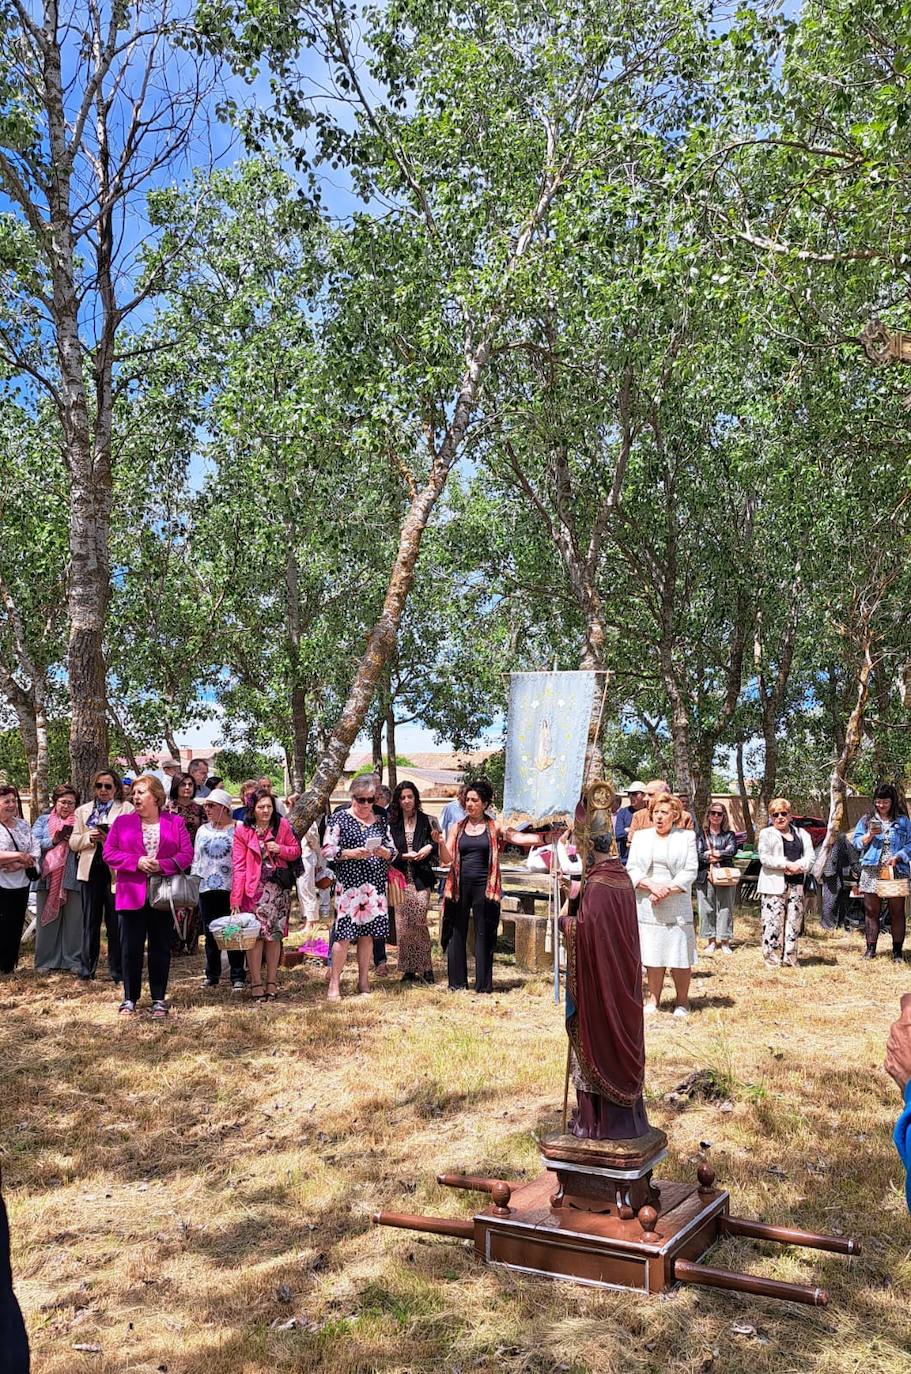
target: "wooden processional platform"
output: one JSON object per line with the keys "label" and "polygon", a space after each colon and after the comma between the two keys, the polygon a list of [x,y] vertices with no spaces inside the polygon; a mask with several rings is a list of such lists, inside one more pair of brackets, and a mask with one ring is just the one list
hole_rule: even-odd
{"label": "wooden processional platform", "polygon": [[769,1225],[729,1215],[729,1193],[716,1187],[713,1169],[700,1164],[693,1183],[652,1180],[652,1170],[666,1157],[665,1133],[653,1129],[646,1137],[630,1142],[587,1142],[568,1136],[552,1137],[541,1144],[545,1172],[527,1183],[445,1173],[437,1177],[440,1184],[489,1194],[492,1202],[471,1219],[429,1217],[389,1212],[375,1214],[374,1223],[470,1239],[480,1260],[519,1272],[607,1288],[660,1293],[682,1282],[823,1306],[829,1301],[824,1289],[709,1267],[701,1260],[722,1236],[735,1235],[847,1254],[860,1252],[855,1240]]}

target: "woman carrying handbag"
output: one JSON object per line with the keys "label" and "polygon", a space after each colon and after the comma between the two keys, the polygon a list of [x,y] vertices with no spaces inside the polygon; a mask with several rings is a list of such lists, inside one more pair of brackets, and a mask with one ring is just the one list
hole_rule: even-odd
{"label": "woman carrying handbag", "polygon": [[103,859],[116,876],[115,905],[119,913],[124,996],[118,1011],[122,1016],[133,1016],[141,994],[143,958],[148,943],[148,978],[152,1001],[152,1016],[160,1020],[168,1015],[166,997],[171,955],[171,933],[174,923],[170,900],[164,908],[152,904],[164,896],[149,889],[161,887],[155,880],[186,872],[193,861],[193,845],[182,817],[165,812],[165,791],[159,779],[144,775],[135,783],[132,796],[133,812],[116,817],[104,843]]}
{"label": "woman carrying handbag", "polygon": [[697,907],[700,920],[700,935],[708,941],[703,952],[707,955],[714,955],[719,941],[722,954],[732,954],[731,942],[733,931],[733,907],[738,878],[733,875],[731,868],[738,846],[725,806],[719,802],[710,802],[703,819],[703,824],[696,837],[697,844],[698,872],[696,884]]}
{"label": "woman carrying handbag", "polygon": [[[250,975],[251,995],[255,1001],[274,1000],[277,994],[277,974],[283,941],[287,934],[294,874],[291,864],[300,859],[301,847],[287,820],[279,816],[275,799],[269,791],[261,788],[253,794],[243,822],[236,825],[233,836],[231,906],[232,914],[246,913],[256,915],[262,933],[253,947],[247,950],[247,963]],[[262,962],[264,952],[266,960],[266,983],[262,982]]]}

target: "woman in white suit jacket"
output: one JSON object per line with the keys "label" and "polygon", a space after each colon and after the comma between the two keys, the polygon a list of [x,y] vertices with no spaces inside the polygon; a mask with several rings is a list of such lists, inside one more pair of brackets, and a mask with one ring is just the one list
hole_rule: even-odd
{"label": "woman in white suit jacket", "polygon": [[798,939],[802,927],[804,910],[804,878],[813,866],[814,852],[810,834],[792,824],[790,801],[785,798],[775,798],[769,804],[769,818],[772,824],[759,832],[758,851],[761,867],[757,887],[761,902],[763,957],[768,968],[781,965],[796,966]]}
{"label": "woman in white suit jacket", "polygon": [[641,957],[647,973],[648,993],[644,1007],[644,1014],[654,1014],[658,1008],[666,970],[670,968],[676,995],[675,1015],[683,1017],[689,1014],[688,996],[692,967],[697,960],[691,889],[698,873],[698,859],[694,832],[682,829],[682,810],[678,799],[666,794],[657,797],[650,805],[653,828],[639,830],[632,837],[626,869],[636,891]]}

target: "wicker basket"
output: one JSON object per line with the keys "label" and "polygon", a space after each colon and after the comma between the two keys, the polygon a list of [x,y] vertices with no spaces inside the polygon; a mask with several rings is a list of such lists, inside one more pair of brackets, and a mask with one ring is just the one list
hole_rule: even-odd
{"label": "wicker basket", "polygon": [[245,951],[251,949],[260,937],[260,925],[255,919],[248,916],[238,918],[224,917],[218,918],[210,924],[210,931],[218,947],[227,951]]}
{"label": "wicker basket", "polygon": [[909,896],[909,878],[892,878],[888,879],[878,878],[876,885],[876,895],[881,898],[904,897]]}

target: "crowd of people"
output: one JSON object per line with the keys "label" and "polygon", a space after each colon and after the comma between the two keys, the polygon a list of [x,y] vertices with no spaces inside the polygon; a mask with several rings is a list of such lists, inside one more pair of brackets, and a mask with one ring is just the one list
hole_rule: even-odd
{"label": "crowd of people", "polygon": [[[494,814],[491,784],[479,778],[448,803],[439,821],[423,807],[417,785],[405,780],[391,794],[375,773],[358,776],[350,783],[350,800],[298,837],[286,816],[295,798],[279,799],[268,776],[246,780],[237,805],[203,760],[192,760],[185,771],[171,758],[135,778],[102,768],[93,779],[93,798],[84,802],[70,783],[54,788],[49,811],[28,825],[15,786],[0,786],[0,972],[16,968],[31,887],[36,889],[35,967],[39,972],[69,971],[85,982],[97,978],[104,928],[107,976],[123,989],[119,1014],[132,1017],[141,998],[145,965],[153,1018],[165,1018],[172,954],[205,946],[204,988],[216,988],[226,974],[233,992],[259,1002],[274,1001],[294,893],[306,933],[331,914],[326,997],[337,1002],[352,944],[356,953],[358,993],[369,993],[371,976],[388,977],[387,942],[396,944],[399,978],[423,986],[434,982],[429,913],[435,888],[440,898],[440,936],[450,991],[469,987],[468,933],[474,929],[474,991],[490,994],[503,888],[500,855],[505,845],[527,850],[541,844],[542,835],[504,827]],[[667,972],[674,986],[674,1015],[688,1016],[690,978],[697,959],[697,917],[703,955],[732,953],[739,841],[724,803],[712,800],[699,822],[685,793],[674,793],[663,778],[630,784],[628,805],[615,803],[613,821],[617,851],[635,888],[647,1016],[658,1011]],[[903,958],[911,828],[904,800],[892,785],[882,784],[851,835],[840,836],[825,874],[853,871],[864,910],[867,958],[874,958],[882,925],[890,929],[893,959]],[[791,804],[783,797],[773,799],[758,839],[757,892],[760,900],[762,957],[769,968],[796,966],[815,854],[809,831],[795,824]],[[229,916],[255,920],[255,942],[225,954],[212,929]],[[183,889],[175,876],[186,874],[195,882]]]}

